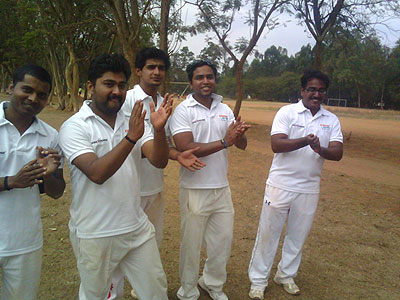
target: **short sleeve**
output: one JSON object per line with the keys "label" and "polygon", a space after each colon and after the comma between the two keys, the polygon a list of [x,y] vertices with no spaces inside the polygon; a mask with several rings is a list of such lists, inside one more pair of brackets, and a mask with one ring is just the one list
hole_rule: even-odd
{"label": "short sleeve", "polygon": [[142,137],[139,140],[140,147],[141,147],[147,142],[154,139],[154,135],[152,131],[152,126],[149,124],[150,123],[145,121],[144,124],[145,124],[144,133]]}
{"label": "short sleeve", "polygon": [[135,103],[134,90],[132,89],[127,92],[125,100],[121,108],[121,109],[126,115],[130,116]]}
{"label": "short sleeve", "polygon": [[288,135],[290,126],[290,123],[289,116],[287,108],[289,106],[285,106],[281,108],[280,108],[276,114],[274,119],[273,122],[271,130],[271,135],[280,134],[284,134]]}
{"label": "short sleeve", "polygon": [[343,143],[343,137],[341,129],[341,126],[339,121],[337,117],[335,115],[335,120],[333,124],[329,141],[335,141]]}
{"label": "short sleeve", "polygon": [[73,121],[69,121],[62,126],[60,130],[59,136],[59,140],[60,146],[62,150],[67,161],[71,164],[74,159],[79,156],[86,153],[96,153],[91,143],[90,138],[87,132],[83,126]]}
{"label": "short sleeve", "polygon": [[186,107],[185,107],[182,102],[175,110],[171,118],[170,125],[170,129],[172,136],[173,136],[179,133],[184,132],[192,131],[192,130],[189,118],[189,114]]}

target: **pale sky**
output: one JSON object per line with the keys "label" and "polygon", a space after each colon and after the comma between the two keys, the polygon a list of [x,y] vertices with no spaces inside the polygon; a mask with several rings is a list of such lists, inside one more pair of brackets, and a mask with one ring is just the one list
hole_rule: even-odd
{"label": "pale sky", "polygon": [[[305,25],[298,25],[298,20],[291,16],[285,14],[280,16],[280,26],[270,31],[265,29],[255,48],[262,53],[267,49],[273,45],[282,47],[287,49],[289,56],[299,52],[303,45],[311,44],[313,47],[315,43],[311,35],[307,31]],[[397,31],[390,31],[384,26],[377,27],[378,33],[381,37],[383,46],[394,47],[396,41],[400,38],[400,19],[388,21],[388,24]],[[206,36],[213,38],[213,42],[217,44],[219,43],[214,33],[210,33],[198,35],[193,37],[187,36],[187,40],[181,43],[181,47],[188,46],[190,51],[198,55],[206,44],[205,40]],[[236,17],[229,39],[233,45],[237,38],[243,36],[247,38],[250,36],[249,27],[244,23],[243,14],[246,12],[242,10]],[[190,5],[187,5],[183,8],[182,17],[188,26],[194,24],[196,10],[194,6]],[[249,62],[252,60],[252,56],[247,61]]]}

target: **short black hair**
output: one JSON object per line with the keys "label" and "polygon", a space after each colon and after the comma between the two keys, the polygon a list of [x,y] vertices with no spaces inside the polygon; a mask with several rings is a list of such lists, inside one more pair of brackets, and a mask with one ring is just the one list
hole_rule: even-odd
{"label": "short black hair", "polygon": [[205,65],[210,67],[212,70],[214,74],[215,78],[217,78],[217,69],[215,65],[211,61],[207,60],[195,60],[189,64],[186,69],[186,74],[187,72],[189,82],[192,82],[194,70]]}
{"label": "short black hair", "polygon": [[40,80],[40,81],[48,83],[50,87],[49,92],[51,91],[52,85],[52,79],[50,74],[43,67],[33,64],[27,64],[20,67],[14,72],[13,77],[13,84],[14,88],[16,86],[18,82],[22,82],[23,81],[26,74],[30,75]]}
{"label": "short black hair", "polygon": [[318,79],[324,82],[326,89],[328,89],[330,81],[327,75],[322,72],[318,70],[312,69],[308,70],[306,70],[301,78],[301,86],[303,89],[306,88],[308,82],[313,79]]}
{"label": "short black hair", "polygon": [[97,79],[101,77],[104,73],[109,72],[118,73],[123,72],[125,76],[127,82],[129,79],[131,74],[131,70],[129,62],[125,58],[122,54],[104,54],[94,58],[91,62],[89,68],[88,75],[88,79],[94,86]]}
{"label": "short black hair", "polygon": [[165,65],[167,71],[170,67],[170,61],[168,55],[162,50],[155,47],[147,47],[142,49],[137,53],[137,55],[135,61],[135,68],[142,70],[145,65],[146,65],[146,61],[149,59],[159,59],[163,61]]}

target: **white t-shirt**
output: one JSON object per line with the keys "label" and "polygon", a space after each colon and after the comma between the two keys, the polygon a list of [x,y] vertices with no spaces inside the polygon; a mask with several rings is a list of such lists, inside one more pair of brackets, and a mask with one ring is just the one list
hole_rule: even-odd
{"label": "white t-shirt", "polygon": [[[9,191],[0,191],[0,256],[13,256],[31,252],[39,249],[43,246],[42,231],[42,225],[40,215],[40,197],[38,185],[35,185],[31,188],[16,188]],[[60,150],[57,139],[57,131],[46,123],[36,118],[29,128],[21,135],[14,125],[5,118],[4,110],[4,106],[9,104],[9,102],[1,102],[0,108],[0,177],[13,176],[27,163],[37,157],[37,146]],[[60,167],[62,169],[63,162]]]}
{"label": "white t-shirt", "polygon": [[91,101],[86,100],[80,111],[66,121],[60,129],[60,145],[68,162],[71,174],[72,201],[70,209],[71,219],[69,224],[70,230],[75,232],[78,238],[94,238],[112,236],[139,230],[144,226],[147,218],[140,206],[140,179],[138,171],[141,157],[141,147],[144,143],[153,138],[149,127],[146,126],[144,135],[137,143],[122,165],[113,176],[100,186],[92,181],[72,163],[75,158],[86,153],[94,153],[101,158],[119,144],[129,130],[129,117],[121,109],[117,114],[114,130],[100,117],[93,113],[89,105]]}
{"label": "white t-shirt", "polygon": [[[310,146],[306,146],[297,150],[284,153],[275,153],[266,184],[285,190],[302,193],[319,193],[320,189],[320,179],[324,158],[312,150]],[[294,139],[304,137],[310,134],[318,135],[321,147],[328,147],[330,141],[335,141],[343,143],[343,138],[339,121],[337,117],[332,113],[326,110],[321,105],[320,109],[313,117],[310,110],[305,107],[301,100],[298,103],[285,106],[278,111],[274,119],[271,131],[271,135],[280,134],[287,134],[289,139]]]}
{"label": "white t-shirt", "polygon": [[[143,157],[141,160],[140,174],[141,178],[141,196],[147,196],[156,194],[162,191],[163,189],[164,174],[162,169],[157,168],[152,165],[147,158]],[[154,102],[151,96],[145,93],[145,91],[139,85],[135,85],[133,89],[132,89],[127,92],[126,99],[123,105],[122,109],[126,114],[130,115],[136,101],[142,100],[143,104],[143,109],[146,109],[146,114],[145,121],[151,129],[154,136],[154,129],[150,121],[150,108],[149,104],[150,102],[154,104]],[[158,92],[157,97],[157,104],[155,108],[156,112],[159,109],[163,101],[162,97]],[[169,135],[169,118],[165,126],[166,134]]]}
{"label": "white t-shirt", "polygon": [[[192,95],[189,95],[186,100],[177,106],[171,119],[170,128],[172,136],[182,132],[192,132],[193,136],[193,141],[197,143],[207,143],[223,139],[229,126],[235,119],[231,110],[227,105],[222,103],[222,96],[212,94],[213,101],[210,110],[195,100]],[[228,165],[228,152],[226,148],[222,150],[200,158],[207,164],[203,169],[192,172],[181,166],[180,173],[180,187],[185,188],[202,189],[219,188],[224,187],[229,185],[227,177]]]}

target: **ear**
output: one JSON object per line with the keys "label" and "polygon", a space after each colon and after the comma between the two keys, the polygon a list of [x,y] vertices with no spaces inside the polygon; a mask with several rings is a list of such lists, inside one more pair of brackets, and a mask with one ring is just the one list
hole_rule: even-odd
{"label": "ear", "polygon": [[135,68],[136,75],[140,78],[142,73],[142,69],[138,68]]}
{"label": "ear", "polygon": [[86,85],[87,89],[90,94],[93,94],[94,88],[94,86],[92,82],[88,80],[86,83]]}
{"label": "ear", "polygon": [[11,93],[15,92],[14,91],[14,87],[13,83],[10,83],[9,87],[8,88]]}

